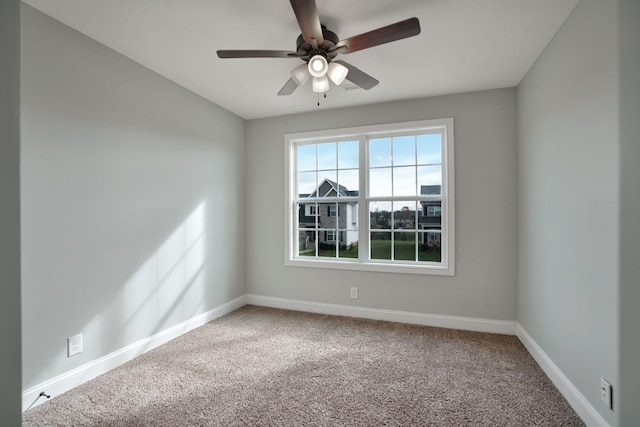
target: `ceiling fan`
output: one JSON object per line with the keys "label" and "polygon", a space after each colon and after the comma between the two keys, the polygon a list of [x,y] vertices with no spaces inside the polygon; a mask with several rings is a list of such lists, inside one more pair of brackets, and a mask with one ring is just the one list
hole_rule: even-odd
{"label": "ceiling fan", "polygon": [[378,80],[345,61],[335,59],[338,54],[347,54],[383,44],[418,35],[421,31],[418,19],[414,17],[342,40],[334,33],[321,24],[317,10],[315,0],[289,0],[301,31],[296,43],[296,51],[268,50],[217,50],[218,58],[298,58],[305,62],[292,70],[290,78],[280,90],[277,95],[290,95],[310,77],[312,77],[312,90],[317,93],[324,93],[330,88],[329,79],[338,86],[346,79],[365,90],[369,90],[378,84]]}

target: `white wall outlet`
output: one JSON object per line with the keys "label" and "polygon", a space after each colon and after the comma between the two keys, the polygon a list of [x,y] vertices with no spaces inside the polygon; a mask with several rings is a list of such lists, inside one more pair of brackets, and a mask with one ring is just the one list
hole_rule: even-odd
{"label": "white wall outlet", "polygon": [[78,354],[82,353],[83,349],[83,343],[82,334],[78,334],[67,339],[67,348],[68,358]]}
{"label": "white wall outlet", "polygon": [[609,409],[613,409],[612,392],[612,388],[608,381],[601,377],[601,382],[600,391],[601,399]]}
{"label": "white wall outlet", "polygon": [[350,290],[350,298],[353,299],[358,299],[358,287],[351,287]]}

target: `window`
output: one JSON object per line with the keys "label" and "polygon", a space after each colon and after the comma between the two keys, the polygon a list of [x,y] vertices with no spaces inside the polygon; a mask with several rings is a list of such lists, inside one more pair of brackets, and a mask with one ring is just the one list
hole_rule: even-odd
{"label": "window", "polygon": [[408,123],[285,135],[285,149],[288,172],[286,181],[286,265],[450,275],[454,275],[453,118]]}

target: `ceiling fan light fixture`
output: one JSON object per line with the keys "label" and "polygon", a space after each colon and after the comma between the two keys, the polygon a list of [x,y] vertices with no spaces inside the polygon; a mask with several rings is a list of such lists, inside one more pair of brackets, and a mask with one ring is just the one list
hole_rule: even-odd
{"label": "ceiling fan light fixture", "polygon": [[328,69],[327,74],[328,76],[334,84],[339,85],[344,81],[348,73],[348,68],[342,65],[335,62],[328,63]]}
{"label": "ceiling fan light fixture", "polygon": [[302,64],[292,70],[290,74],[292,79],[295,81],[298,86],[302,85],[308,80],[309,76],[308,68],[307,64]]}
{"label": "ceiling fan light fixture", "polygon": [[318,93],[323,93],[328,91],[330,86],[328,76],[324,75],[320,77],[313,77],[312,84],[312,88],[313,92]]}
{"label": "ceiling fan light fixture", "polygon": [[308,70],[312,77],[319,78],[325,76],[328,70],[329,66],[327,59],[321,55],[314,55],[308,62]]}

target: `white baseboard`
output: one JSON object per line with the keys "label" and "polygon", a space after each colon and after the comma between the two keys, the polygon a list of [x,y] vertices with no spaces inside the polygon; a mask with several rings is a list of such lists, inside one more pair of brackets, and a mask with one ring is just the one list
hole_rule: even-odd
{"label": "white baseboard", "polygon": [[22,392],[22,412],[47,401],[45,397],[40,397],[40,393],[44,391],[52,397],[63,393],[113,369],[138,356],[213,320],[246,305],[246,294],[226,303],[165,330],[81,366],[28,389]]}
{"label": "white baseboard", "polygon": [[517,324],[516,331],[517,336],[532,356],[576,412],[588,427],[610,427],[606,421],[580,392],[553,361],[535,341],[520,324]]}
{"label": "white baseboard", "polygon": [[252,294],[247,294],[247,304],[315,313],[345,316],[376,320],[380,320],[445,328],[512,335],[516,335],[516,322],[441,315],[428,314],[381,309],[353,306],[330,304],[282,298],[269,297]]}

